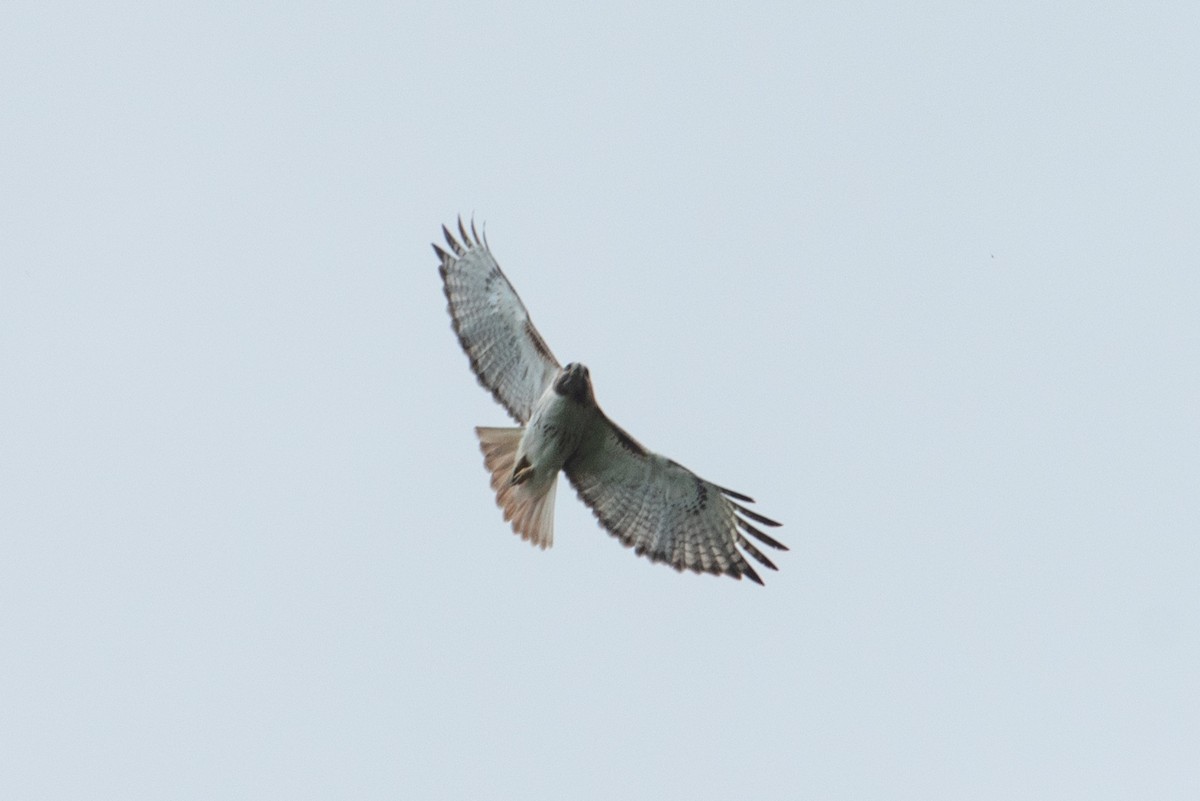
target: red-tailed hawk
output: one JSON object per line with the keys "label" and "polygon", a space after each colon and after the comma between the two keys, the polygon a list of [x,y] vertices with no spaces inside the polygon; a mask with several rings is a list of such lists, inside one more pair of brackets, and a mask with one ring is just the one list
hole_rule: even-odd
{"label": "red-tailed hawk", "polygon": [[607,417],[596,403],[587,367],[574,362],[562,368],[532,323],[524,306],[472,222],[469,233],[459,217],[460,242],[443,226],[448,251],[434,243],[454,330],[480,382],[522,427],[508,428],[475,428],[502,514],[522,538],[544,549],[552,544],[554,507],[558,473],[562,471],[605,529],[638,554],[681,570],[722,574],[763,583],[741,551],[773,570],[778,568],[746,538],[747,534],[775,550],[788,548],[754,526],[751,521],[771,528],[780,524],[744,507],[750,497],[708,482],[670,459],[649,451]]}

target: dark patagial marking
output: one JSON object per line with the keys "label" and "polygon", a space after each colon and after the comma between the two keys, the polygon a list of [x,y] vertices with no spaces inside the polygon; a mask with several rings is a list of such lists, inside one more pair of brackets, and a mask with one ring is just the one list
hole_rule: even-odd
{"label": "dark patagial marking", "polygon": [[620,445],[628,451],[638,456],[644,456],[648,455],[648,451],[630,435],[618,426],[612,423],[611,427],[614,435]]}
{"label": "dark patagial marking", "polygon": [[539,354],[549,362],[556,364],[556,361],[548,347],[538,332],[533,326],[528,317],[524,322],[524,330],[529,339]]}

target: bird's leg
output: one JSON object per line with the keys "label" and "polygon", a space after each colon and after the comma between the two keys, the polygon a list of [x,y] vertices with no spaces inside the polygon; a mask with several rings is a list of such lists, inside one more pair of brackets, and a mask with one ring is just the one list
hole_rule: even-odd
{"label": "bird's leg", "polygon": [[525,482],[532,476],[534,469],[527,456],[523,456],[514,469],[510,484],[517,485]]}

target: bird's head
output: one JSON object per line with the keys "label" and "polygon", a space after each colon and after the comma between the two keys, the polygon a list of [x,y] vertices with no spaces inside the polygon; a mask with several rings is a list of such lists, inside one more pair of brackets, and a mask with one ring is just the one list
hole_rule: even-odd
{"label": "bird's head", "polygon": [[583,404],[595,405],[595,401],[587,367],[579,363],[569,363],[560,372],[554,383],[554,392]]}

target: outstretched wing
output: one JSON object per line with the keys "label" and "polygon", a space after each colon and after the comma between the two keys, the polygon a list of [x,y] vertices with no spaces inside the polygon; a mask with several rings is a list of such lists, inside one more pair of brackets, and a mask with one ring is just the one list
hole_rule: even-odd
{"label": "outstretched wing", "polygon": [[759,584],[763,583],[741,551],[774,571],[777,567],[746,538],[746,533],[772,548],[787,550],[785,546],[756,528],[750,521],[772,527],[781,525],[742,506],[738,501],[750,503],[753,499],[708,482],[671,460],[648,450],[601,414],[601,430],[589,437],[563,469],[582,500],[590,507],[602,526],[628,547],[656,562],[666,562],[678,569],[749,578]]}
{"label": "outstretched wing", "polygon": [[486,241],[477,235],[473,222],[469,233],[459,217],[458,224],[461,244],[444,225],[443,231],[450,253],[435,243],[432,247],[441,260],[440,270],[453,327],[478,379],[517,422],[524,424],[529,420],[534,405],[558,372],[560,365],[533,325],[524,306],[491,253]]}

